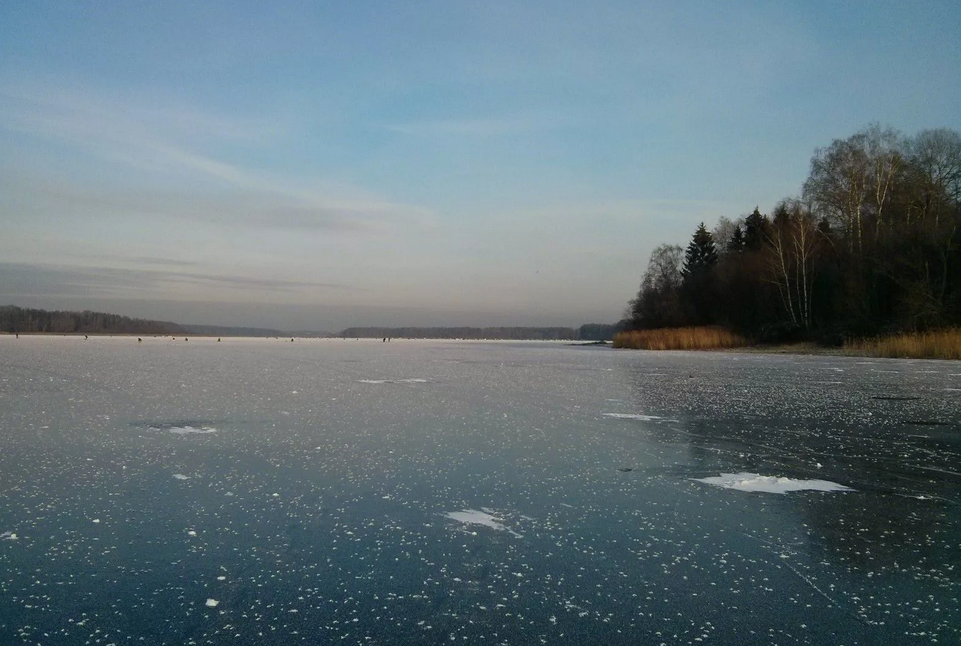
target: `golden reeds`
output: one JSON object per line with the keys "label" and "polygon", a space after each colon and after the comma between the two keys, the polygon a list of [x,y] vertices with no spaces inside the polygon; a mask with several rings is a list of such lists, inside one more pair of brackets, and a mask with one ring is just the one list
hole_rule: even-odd
{"label": "golden reeds", "polygon": [[650,350],[705,350],[741,347],[751,344],[749,340],[725,328],[701,326],[701,327],[666,328],[647,330],[637,330],[618,333],[613,339],[613,347]]}
{"label": "golden reeds", "polygon": [[844,348],[845,353],[860,355],[896,358],[961,359],[961,328],[947,328],[921,333],[905,333],[883,337],[845,341]]}

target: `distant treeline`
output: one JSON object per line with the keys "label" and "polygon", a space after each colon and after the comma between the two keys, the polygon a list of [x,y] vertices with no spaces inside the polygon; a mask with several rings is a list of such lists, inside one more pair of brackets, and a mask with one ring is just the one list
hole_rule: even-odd
{"label": "distant treeline", "polygon": [[9,305],[0,307],[0,330],[9,334],[20,333],[95,334],[183,334],[187,331],[176,323],[138,319],[114,314],[88,311],[77,312],[69,311],[48,311],[40,309],[27,309]]}
{"label": "distant treeline", "polygon": [[[204,336],[218,336],[229,337],[233,336],[248,337],[281,337],[292,336],[291,333],[273,329],[229,326],[195,325],[182,325],[180,326],[186,333]],[[299,333],[295,336],[308,336],[304,333]]]}
{"label": "distant treeline", "polygon": [[784,198],[769,215],[758,211],[736,219],[721,218],[712,231],[700,224],[686,249],[667,243],[654,249],[637,295],[629,304],[626,323],[635,330],[721,324],[759,340],[807,338],[838,344],[845,338],[925,330],[961,324],[961,134],[949,129],[926,130],[910,138],[876,125],[816,151],[800,197]]}
{"label": "distant treeline", "polygon": [[[89,311],[50,311],[39,309],[29,309],[9,305],[0,307],[0,332],[8,333],[99,334],[178,335],[275,337],[296,336],[329,336],[325,333],[292,333],[272,329],[224,326],[189,325],[160,321],[139,319],[113,314]],[[597,324],[586,324],[577,328],[551,327],[408,327],[396,328],[374,327],[358,327],[348,328],[336,336],[351,338],[485,339],[548,340],[611,340],[616,332],[623,329],[617,325]]]}
{"label": "distant treeline", "polygon": [[177,335],[266,337],[283,337],[291,334],[280,330],[247,327],[196,325],[132,318],[114,314],[89,311],[50,311],[39,309],[27,309],[9,305],[0,307],[0,331],[8,333],[100,334]]}
{"label": "distant treeline", "polygon": [[488,339],[511,340],[610,340],[618,329],[615,325],[597,324],[585,324],[578,328],[552,327],[403,327],[396,328],[380,327],[353,327],[344,330],[338,335],[345,338],[397,338],[420,339],[468,339],[473,340]]}

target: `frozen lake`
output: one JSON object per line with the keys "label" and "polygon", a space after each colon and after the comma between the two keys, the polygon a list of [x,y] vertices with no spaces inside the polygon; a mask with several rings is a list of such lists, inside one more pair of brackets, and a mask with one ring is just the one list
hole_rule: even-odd
{"label": "frozen lake", "polygon": [[645,353],[547,343],[216,339],[0,337],[0,644],[381,644],[414,643],[527,644],[959,644],[961,635],[961,363],[730,354]]}

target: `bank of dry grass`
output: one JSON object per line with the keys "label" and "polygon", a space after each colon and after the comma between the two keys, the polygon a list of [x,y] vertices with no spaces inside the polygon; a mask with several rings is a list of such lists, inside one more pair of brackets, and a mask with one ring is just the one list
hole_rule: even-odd
{"label": "bank of dry grass", "polygon": [[619,333],[614,337],[613,347],[620,348],[651,350],[711,350],[743,347],[750,344],[749,340],[727,329],[713,326],[705,327],[666,328],[649,330],[636,330]]}
{"label": "bank of dry grass", "polygon": [[890,336],[846,341],[844,345],[845,353],[857,355],[896,358],[948,359],[955,360],[961,359],[961,328],[948,328],[922,333],[905,333]]}

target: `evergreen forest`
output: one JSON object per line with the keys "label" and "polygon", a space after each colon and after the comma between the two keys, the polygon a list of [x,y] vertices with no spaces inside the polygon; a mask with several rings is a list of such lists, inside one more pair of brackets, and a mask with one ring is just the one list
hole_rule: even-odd
{"label": "evergreen forest", "polygon": [[874,125],[815,151],[800,196],[781,199],[769,215],[755,208],[751,214],[733,219],[722,217],[711,230],[701,222],[686,247],[661,243],[652,253],[636,297],[629,304],[625,323],[634,330],[714,324],[725,326],[760,341],[814,340],[835,345],[845,338],[928,330],[961,324],[961,134],[951,129],[926,130],[908,137],[895,130]]}

